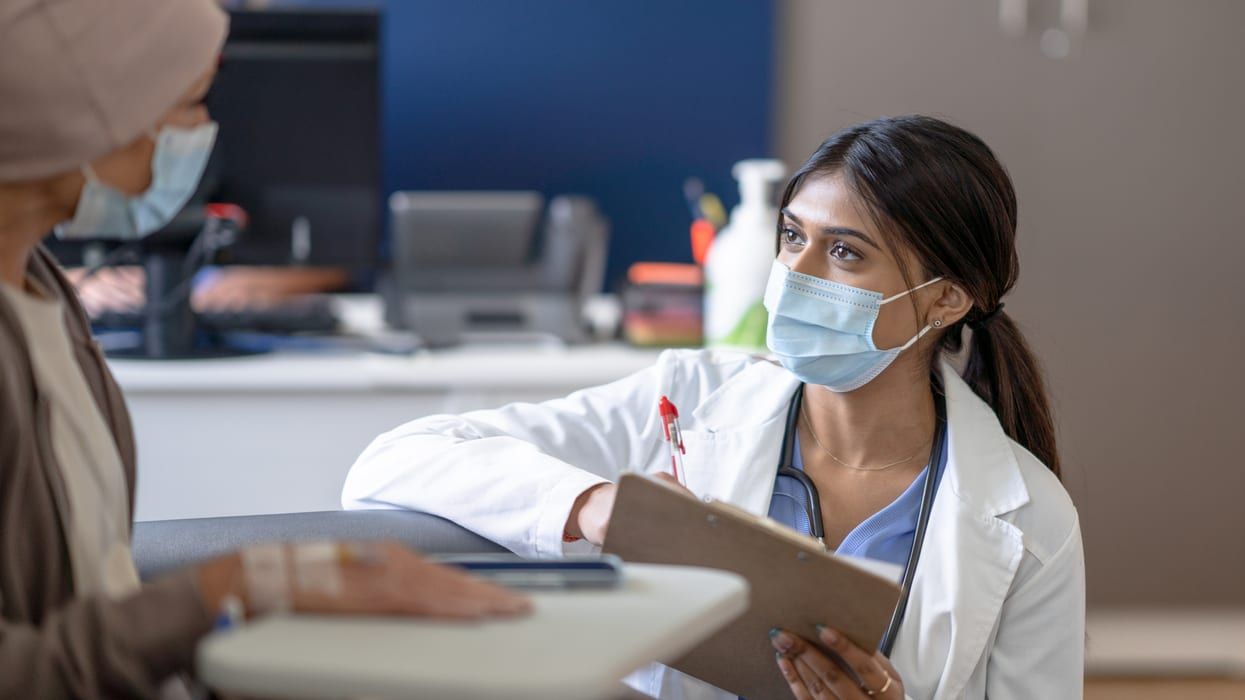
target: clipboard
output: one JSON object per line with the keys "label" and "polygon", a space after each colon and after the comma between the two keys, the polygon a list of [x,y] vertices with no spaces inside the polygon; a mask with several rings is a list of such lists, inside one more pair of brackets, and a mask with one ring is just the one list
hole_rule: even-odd
{"label": "clipboard", "polygon": [[630,562],[699,566],[736,572],[748,580],[751,588],[749,609],[741,617],[670,666],[740,696],[753,699],[787,697],[790,691],[777,666],[767,632],[775,626],[790,630],[819,646],[816,624],[834,627],[863,649],[877,649],[901,594],[899,585],[825,551],[818,541],[781,524],[720,501],[701,501],[658,480],[630,473],[621,478],[603,550]]}

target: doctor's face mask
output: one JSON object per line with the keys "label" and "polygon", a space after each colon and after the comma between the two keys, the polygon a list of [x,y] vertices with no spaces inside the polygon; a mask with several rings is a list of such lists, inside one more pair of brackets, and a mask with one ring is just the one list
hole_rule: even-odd
{"label": "doctor's face mask", "polygon": [[766,344],[785,367],[806,383],[821,385],[837,392],[847,392],[860,388],[880,374],[904,351],[911,347],[933,327],[927,324],[900,347],[880,350],[873,341],[873,330],[882,307],[942,279],[935,278],[911,289],[887,298],[878,293],[795,272],[777,259],[772,267],[763,302],[769,314]]}
{"label": "doctor's face mask", "polygon": [[[857,197],[836,177],[809,180],[782,211],[778,259],[773,262],[763,302],[768,313],[767,346],[783,365],[805,383],[824,386],[838,393],[859,389],[882,373],[935,326],[909,303],[879,322],[883,308],[895,301],[912,300],[912,294],[941,280],[938,276],[907,288],[904,274],[896,258],[869,217],[862,216]],[[876,289],[900,290],[887,296]]]}

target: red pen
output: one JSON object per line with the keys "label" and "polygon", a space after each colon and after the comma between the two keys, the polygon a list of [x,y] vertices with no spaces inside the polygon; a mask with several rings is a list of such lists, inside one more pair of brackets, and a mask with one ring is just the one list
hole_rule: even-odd
{"label": "red pen", "polygon": [[674,475],[681,485],[686,486],[684,475],[683,456],[686,452],[679,424],[677,407],[666,397],[662,396],[659,402],[659,414],[662,422],[665,440],[670,448],[672,466]]}

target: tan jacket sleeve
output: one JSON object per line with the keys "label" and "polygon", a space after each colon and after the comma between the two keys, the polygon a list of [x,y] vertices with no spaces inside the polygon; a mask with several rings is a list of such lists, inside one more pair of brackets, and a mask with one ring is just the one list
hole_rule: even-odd
{"label": "tan jacket sleeve", "polygon": [[77,598],[54,610],[37,625],[0,621],[0,699],[11,698],[156,698],[162,683],[173,674],[190,668],[197,642],[212,629],[212,618],[203,607],[191,573],[179,573],[146,585],[129,597],[114,601],[100,596]]}

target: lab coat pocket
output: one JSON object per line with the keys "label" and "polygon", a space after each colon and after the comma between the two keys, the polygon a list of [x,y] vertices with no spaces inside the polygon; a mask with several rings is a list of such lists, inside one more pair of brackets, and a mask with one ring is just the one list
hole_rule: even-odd
{"label": "lab coat pocket", "polygon": [[757,428],[744,430],[718,431],[686,431],[684,437],[687,453],[684,461],[687,472],[687,486],[699,496],[728,502],[755,513],[764,513],[767,509],[772,492],[781,435],[774,436],[770,430]]}
{"label": "lab coat pocket", "polygon": [[684,481],[686,486],[697,495],[703,497],[709,494],[708,488],[712,483],[712,465],[716,462],[708,456],[714,451],[713,434],[702,431],[689,431],[685,430],[682,434],[686,453],[683,460],[685,470]]}

